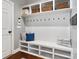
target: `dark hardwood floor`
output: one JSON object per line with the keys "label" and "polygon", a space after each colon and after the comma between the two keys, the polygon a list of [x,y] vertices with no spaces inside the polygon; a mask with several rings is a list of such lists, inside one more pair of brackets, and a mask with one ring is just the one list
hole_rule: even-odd
{"label": "dark hardwood floor", "polygon": [[8,57],[7,59],[44,59],[33,55],[31,55],[20,51]]}

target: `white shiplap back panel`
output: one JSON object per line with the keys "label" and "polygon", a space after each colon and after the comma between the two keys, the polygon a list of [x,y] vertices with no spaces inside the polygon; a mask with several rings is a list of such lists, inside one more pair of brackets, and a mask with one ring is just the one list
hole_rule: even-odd
{"label": "white shiplap back panel", "polygon": [[26,32],[34,32],[35,34],[35,40],[48,41],[56,42],[58,38],[59,39],[70,39],[70,14],[71,10],[64,10],[60,11],[56,11],[44,13],[33,14],[26,17],[25,22],[26,28]]}
{"label": "white shiplap back panel", "polygon": [[35,34],[35,40],[48,41],[56,42],[58,38],[59,39],[70,39],[70,27],[26,27],[26,32],[34,32]]}

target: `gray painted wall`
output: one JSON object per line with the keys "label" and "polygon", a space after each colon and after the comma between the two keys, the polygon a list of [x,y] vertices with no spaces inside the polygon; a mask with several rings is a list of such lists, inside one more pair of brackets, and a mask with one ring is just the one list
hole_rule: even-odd
{"label": "gray painted wall", "polygon": [[24,26],[22,18],[21,20],[21,24],[22,22],[21,28],[17,28],[18,23],[17,22],[17,21],[20,16],[20,10],[21,6],[18,4],[16,3],[18,2],[14,2],[14,50],[18,48],[19,46],[20,34],[23,30],[24,32]]}
{"label": "gray painted wall", "polygon": [[71,34],[72,44],[73,52],[74,56],[73,54],[73,59],[77,59],[77,26],[71,26]]}
{"label": "gray painted wall", "polygon": [[19,29],[17,29],[17,23],[18,17],[20,17],[19,11],[20,13],[19,9],[20,11],[20,6],[18,4],[14,3],[14,49],[17,49],[19,45],[19,41],[20,37],[19,35],[21,30]]}

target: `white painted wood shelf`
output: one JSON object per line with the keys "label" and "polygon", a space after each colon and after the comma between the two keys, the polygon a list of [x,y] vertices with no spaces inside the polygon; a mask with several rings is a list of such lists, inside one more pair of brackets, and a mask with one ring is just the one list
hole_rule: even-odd
{"label": "white painted wood shelf", "polygon": [[59,12],[71,11],[72,11],[72,8],[63,8],[65,9],[54,10],[50,11],[40,12],[30,14],[26,15],[28,14],[21,15],[21,17],[25,17],[30,16],[41,14],[48,13],[52,13],[50,12],[54,13]]}
{"label": "white painted wood shelf", "polygon": [[[24,15],[24,13],[22,16],[28,15],[32,15],[41,13],[53,11],[59,10],[63,10],[72,8],[72,1],[70,0],[64,1],[62,2],[66,2],[67,5],[68,3],[67,7],[69,4],[69,7],[58,8],[56,7],[60,5],[55,5],[59,3],[58,2],[62,1],[60,0],[61,1],[57,0],[49,0],[47,1],[41,2],[32,4],[26,5],[23,6],[22,9],[25,8],[27,8],[28,6],[29,10],[28,9],[29,13]],[[45,11],[42,11],[42,7],[44,7],[42,5],[43,3],[45,7],[47,4],[47,3],[51,2],[53,3],[51,4],[53,9]],[[35,13],[32,13],[32,6],[36,6],[34,5],[39,5],[39,7],[40,11]]]}
{"label": "white painted wood shelf", "polygon": [[[36,56],[39,56],[44,58],[45,59],[73,59],[73,54],[72,56],[73,52],[72,48],[59,45],[53,42],[39,41],[31,41],[29,42],[20,40],[20,44],[21,51],[28,53],[30,53]],[[21,43],[24,43],[24,45],[22,44]],[[28,46],[29,47],[26,46],[27,44]],[[25,46],[25,44],[26,44],[26,45]]]}

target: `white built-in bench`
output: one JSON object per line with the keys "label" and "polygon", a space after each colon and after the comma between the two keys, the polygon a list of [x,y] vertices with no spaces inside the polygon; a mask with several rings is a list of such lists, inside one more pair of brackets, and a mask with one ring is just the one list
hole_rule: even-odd
{"label": "white built-in bench", "polygon": [[21,51],[32,54],[38,56],[39,56],[45,59],[73,59],[73,49],[72,48],[59,45],[53,42],[41,41],[33,41],[29,42],[25,41],[20,41],[20,45]]}

